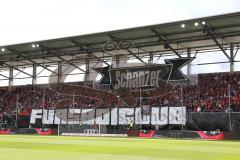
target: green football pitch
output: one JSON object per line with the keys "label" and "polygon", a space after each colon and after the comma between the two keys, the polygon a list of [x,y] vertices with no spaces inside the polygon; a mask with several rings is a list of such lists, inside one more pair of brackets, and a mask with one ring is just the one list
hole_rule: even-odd
{"label": "green football pitch", "polygon": [[93,137],[75,137],[53,136],[42,136],[12,135],[0,135],[0,160],[162,160],[234,160],[240,160],[240,141],[215,141],[193,140],[160,139],[150,139],[128,138]]}

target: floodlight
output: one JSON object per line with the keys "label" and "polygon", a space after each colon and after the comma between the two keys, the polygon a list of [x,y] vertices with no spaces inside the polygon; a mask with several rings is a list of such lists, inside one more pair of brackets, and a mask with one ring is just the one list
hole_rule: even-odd
{"label": "floodlight", "polygon": [[187,26],[185,24],[181,24],[181,27],[184,28]]}

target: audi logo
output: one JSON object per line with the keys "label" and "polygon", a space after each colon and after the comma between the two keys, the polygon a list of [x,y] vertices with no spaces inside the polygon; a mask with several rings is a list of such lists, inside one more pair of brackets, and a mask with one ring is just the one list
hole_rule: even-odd
{"label": "audi logo", "polygon": [[85,129],[84,132],[84,134],[99,134],[99,131],[96,129]]}

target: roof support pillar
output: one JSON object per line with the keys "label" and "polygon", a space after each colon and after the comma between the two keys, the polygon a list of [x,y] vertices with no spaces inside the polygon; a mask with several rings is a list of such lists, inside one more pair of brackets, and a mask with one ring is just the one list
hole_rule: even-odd
{"label": "roof support pillar", "polygon": [[33,70],[32,83],[33,85],[37,84],[37,80],[36,77],[37,73],[36,75],[37,71],[37,65],[35,64],[33,64]]}
{"label": "roof support pillar", "polygon": [[10,90],[13,85],[13,67],[9,67],[9,88]]}
{"label": "roof support pillar", "polygon": [[119,68],[120,64],[120,56],[116,56],[116,66],[114,67]]}
{"label": "roof support pillar", "polygon": [[59,61],[58,64],[58,74],[57,81],[58,83],[62,83],[63,82],[62,75],[62,62]]}
{"label": "roof support pillar", "polygon": [[90,81],[90,72],[89,59],[86,59],[86,68],[85,81],[86,82]]}
{"label": "roof support pillar", "polygon": [[149,54],[149,64],[153,64],[153,53],[151,51]]}
{"label": "roof support pillar", "polygon": [[[191,61],[189,64],[188,62],[187,69],[187,77],[189,78],[190,77],[192,73],[191,72],[191,65],[192,67]],[[187,57],[190,58],[191,56],[191,49],[189,48],[187,48]]]}
{"label": "roof support pillar", "polygon": [[231,42],[230,47],[230,61],[229,59],[230,63],[230,73],[233,73],[234,71],[234,46]]}

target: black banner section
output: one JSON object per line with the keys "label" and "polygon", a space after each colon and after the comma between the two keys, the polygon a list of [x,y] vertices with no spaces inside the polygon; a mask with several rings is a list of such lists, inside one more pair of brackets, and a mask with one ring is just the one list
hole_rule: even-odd
{"label": "black banner section", "polygon": [[167,65],[165,64],[163,65],[144,66],[139,67],[129,68],[120,68],[112,69],[111,71],[112,85],[113,89],[127,88],[130,89],[138,87],[147,87],[145,86],[154,87],[159,87],[163,80],[162,77],[167,76],[168,76],[170,71],[171,71],[172,66],[171,64]]}
{"label": "black banner section", "polygon": [[240,130],[240,113],[234,112],[230,114],[229,113],[217,112],[198,112],[196,113],[190,113],[188,122],[194,129],[203,130],[207,130],[209,131],[214,130],[229,131],[230,129],[230,123],[231,125],[231,129],[232,131],[236,131]]}
{"label": "black banner section", "polygon": [[28,128],[30,123],[30,115],[18,115],[18,119],[17,124],[18,128]]}
{"label": "black banner section", "polygon": [[99,81],[98,85],[111,85],[111,81],[110,72],[111,67],[109,66],[101,68],[93,68],[94,70],[100,74],[102,75],[100,76],[102,76],[100,81]]}
{"label": "black banner section", "polygon": [[159,87],[161,82],[176,81],[187,80],[186,76],[182,73],[181,68],[185,65],[192,61],[195,58],[180,58],[176,59],[172,59],[166,60],[165,58],[165,64],[151,65],[135,67],[116,68],[112,68],[109,66],[101,68],[93,68],[93,69],[103,76],[98,84],[99,85],[112,85],[112,89],[118,89],[125,88],[130,89],[138,87]]}
{"label": "black banner section", "polygon": [[176,81],[187,80],[187,77],[182,73],[181,68],[185,65],[191,62],[194,58],[179,58],[177,59],[165,59],[165,63],[168,64],[172,64],[172,68],[170,73],[169,73],[170,75],[164,77],[164,79],[168,79],[170,81]]}

